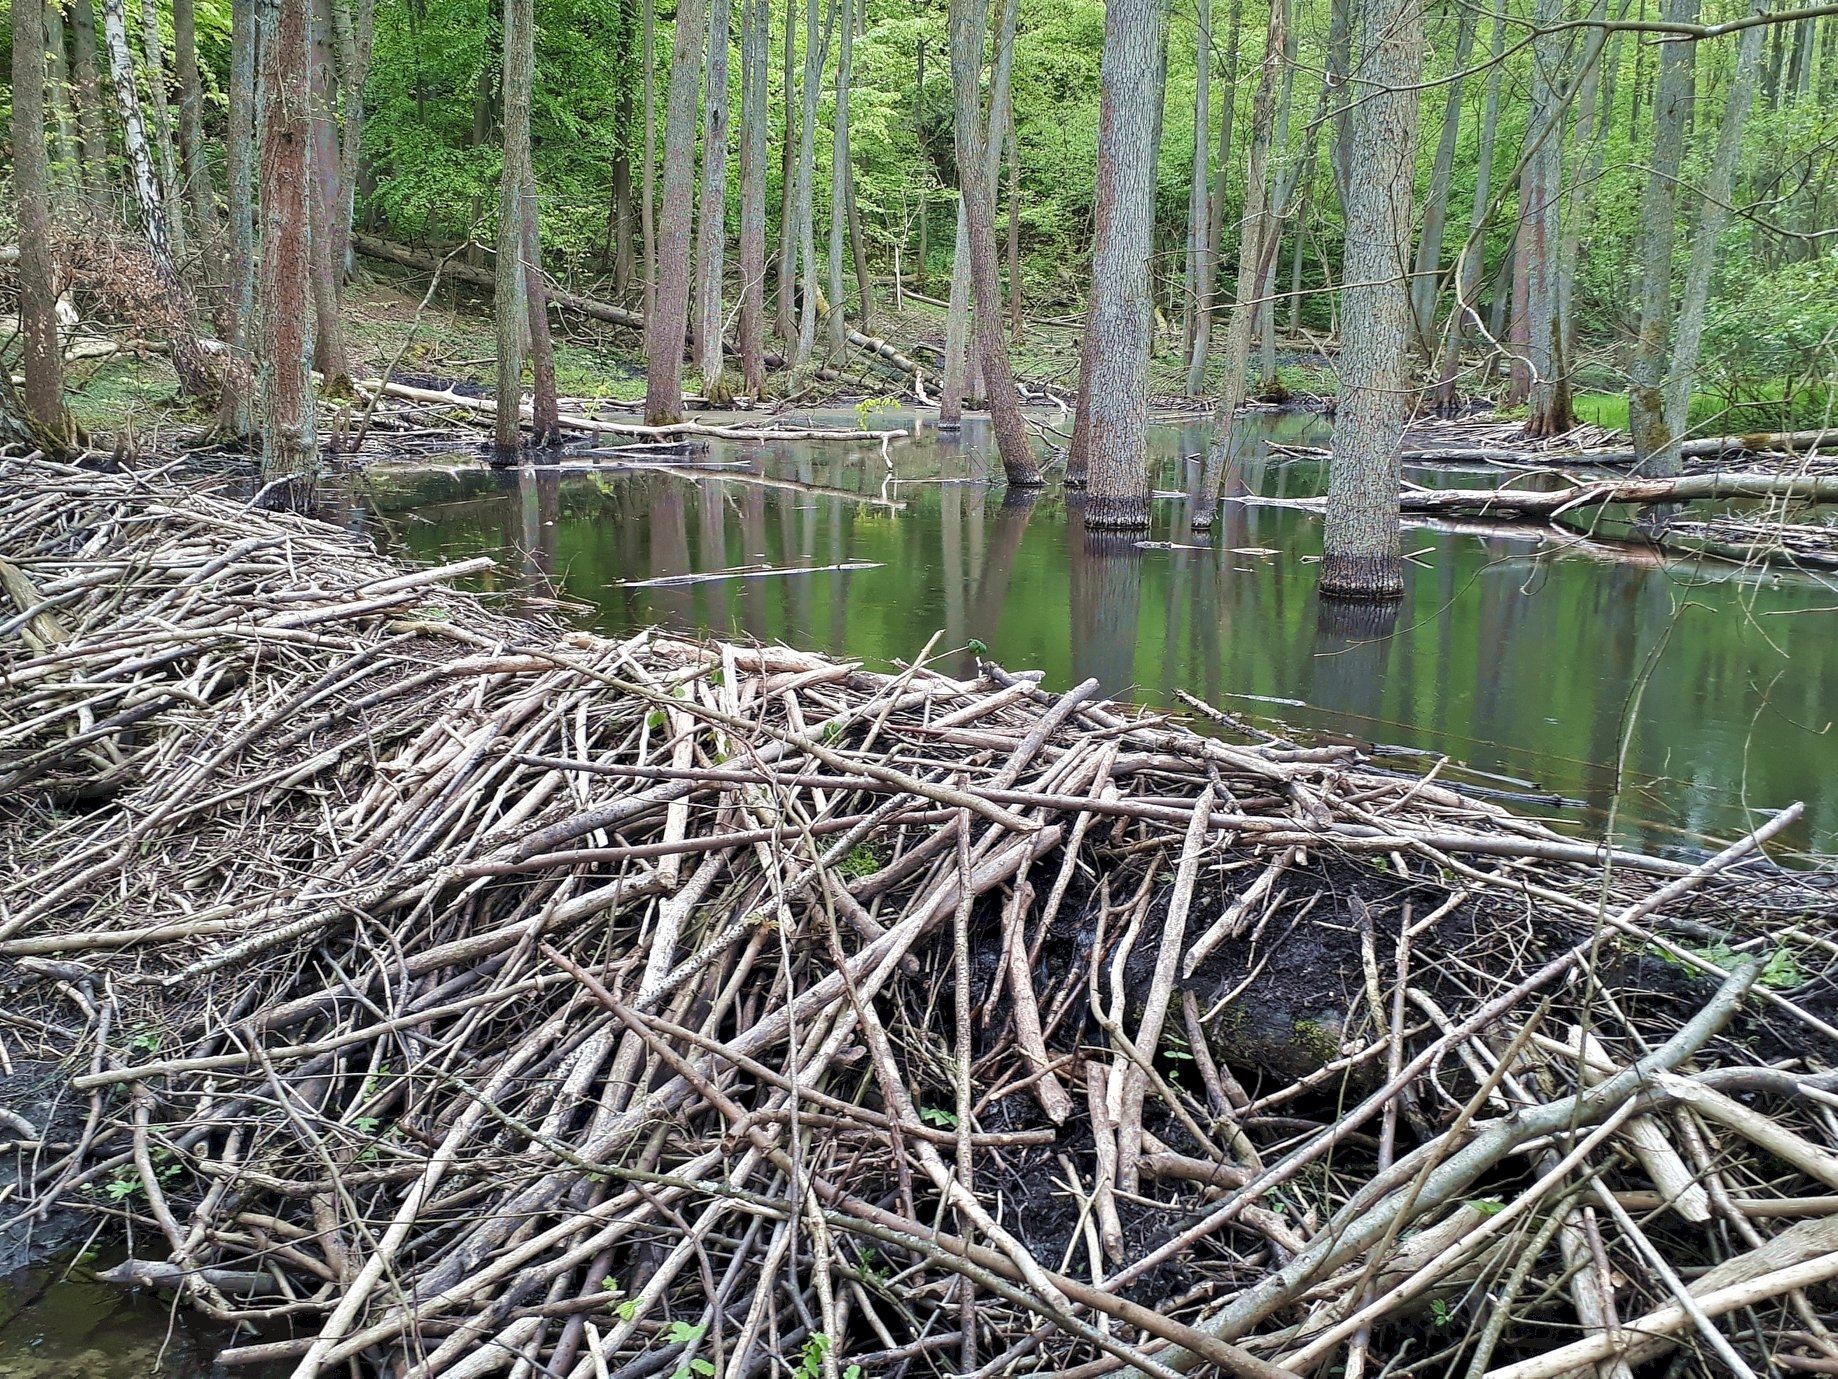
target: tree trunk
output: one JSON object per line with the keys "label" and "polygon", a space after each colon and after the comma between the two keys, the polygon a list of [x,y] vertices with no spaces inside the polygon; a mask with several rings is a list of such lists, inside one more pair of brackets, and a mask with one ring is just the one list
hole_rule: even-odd
{"label": "tree trunk", "polygon": [[[1575,358],[1577,329],[1572,306],[1575,279],[1579,264],[1584,227],[1593,217],[1595,194],[1606,161],[1603,126],[1613,107],[1613,50],[1608,49],[1605,59],[1599,51],[1586,74],[1577,99],[1574,146],[1584,151],[1581,175],[1574,179],[1562,219],[1557,268],[1557,307],[1562,357],[1567,360]],[[1607,21],[1607,0],[1595,0],[1590,17],[1599,22]]]}
{"label": "tree trunk", "polygon": [[[1281,84],[1276,142],[1279,151],[1269,212],[1277,239],[1271,247],[1268,263],[1254,293],[1257,306],[1259,361],[1257,396],[1265,399],[1277,392],[1277,379],[1274,333],[1275,311],[1275,288],[1281,236],[1289,214],[1289,206],[1300,162],[1291,156],[1291,126],[1293,103],[1293,81],[1297,63],[1298,31],[1293,27],[1288,31]],[[1324,113],[1331,94],[1324,81],[1322,93],[1322,105]]]}
{"label": "tree trunk", "polygon": [[815,347],[817,282],[813,192],[815,127],[822,72],[827,58],[829,25],[819,25],[818,0],[806,0],[805,55],[796,178],[800,294],[797,337],[793,354],[793,368],[802,369],[809,365]]}
{"label": "tree trunk", "polygon": [[700,220],[697,229],[697,329],[695,333],[704,394],[714,405],[725,406],[732,400],[732,389],[727,379],[723,343],[723,277],[725,273],[727,161],[729,130],[729,96],[728,67],[731,21],[731,0],[711,0],[702,155]]}
{"label": "tree trunk", "polygon": [[[1696,45],[1691,43],[1661,44],[1658,81],[1654,97],[1654,132],[1647,179],[1642,198],[1636,240],[1636,262],[1640,285],[1640,323],[1630,370],[1629,425],[1631,444],[1642,463],[1663,462],[1670,449],[1665,410],[1669,325],[1672,312],[1671,263],[1674,245],[1678,177],[1680,172]],[[1666,0],[1662,13],[1668,21],[1688,23],[1695,19],[1699,0]]]}
{"label": "tree trunk", "polygon": [[636,271],[631,145],[639,20],[636,0],[621,0],[619,8],[619,88],[616,94],[613,115],[614,148],[611,171],[612,226],[614,289],[621,297],[630,290]]}
{"label": "tree trunk", "polygon": [[1460,75],[1467,67],[1475,31],[1475,12],[1464,5],[1458,11],[1451,77],[1446,94],[1441,133],[1426,193],[1422,229],[1418,239],[1410,291],[1414,338],[1425,360],[1430,358],[1434,349],[1436,309],[1449,192],[1460,122],[1463,82]]}
{"label": "tree trunk", "polygon": [[1525,434],[1529,438],[1541,438],[1566,432],[1573,426],[1559,302],[1560,296],[1562,133],[1567,96],[1562,79],[1564,36],[1551,31],[1563,16],[1561,0],[1537,0],[1536,22],[1541,32],[1533,44],[1532,111],[1535,144],[1522,171],[1522,185],[1529,185],[1529,215],[1523,230],[1522,247],[1526,255],[1528,406]]}
{"label": "tree trunk", "polygon": [[542,266],[539,201],[529,158],[524,159],[525,178],[521,198],[524,261],[522,275],[527,306],[532,386],[532,447],[549,449],[562,443],[552,337],[549,321],[547,288]]}
{"label": "tree trunk", "polygon": [[143,64],[145,71],[159,173],[162,202],[165,212],[172,256],[176,262],[183,263],[188,255],[172,117],[167,95],[167,82],[157,0],[141,0]]}
{"label": "tree trunk", "polygon": [[847,232],[847,190],[849,154],[848,108],[850,84],[852,80],[854,19],[851,0],[840,0],[840,46],[835,78],[832,129],[832,155],[827,268],[828,322],[831,350],[838,357],[847,345],[847,326],[844,299],[844,256]]}
{"label": "tree trunk", "polygon": [[179,128],[181,163],[193,210],[194,219],[209,262],[215,257],[217,218],[215,195],[207,159],[203,128],[203,92],[199,75],[193,0],[172,0],[176,72],[180,93]]}
{"label": "tree trunk", "polygon": [[1012,336],[1018,344],[1021,340],[1023,328],[1023,291],[1019,242],[1020,210],[1020,163],[1017,128],[1011,108],[1008,124],[1007,155],[1008,179],[1007,253],[1010,327]]}
{"label": "tree trunk", "polygon": [[1273,0],[1266,35],[1266,47],[1254,98],[1234,301],[1227,323],[1225,373],[1214,410],[1200,494],[1190,521],[1194,529],[1209,529],[1216,513],[1237,411],[1243,403],[1258,288],[1275,253],[1280,228],[1269,208],[1269,160],[1273,135],[1275,104],[1286,50],[1289,15],[1288,0]]}
{"label": "tree trunk", "polygon": [[1683,472],[1680,447],[1689,427],[1689,402],[1700,351],[1710,287],[1718,259],[1719,241],[1730,218],[1732,189],[1741,151],[1742,133],[1754,96],[1761,55],[1762,26],[1743,30],[1715,150],[1707,170],[1690,261],[1685,276],[1672,351],[1670,376],[1665,393],[1665,445],[1648,460],[1647,471],[1659,477],[1671,477]]}
{"label": "tree trunk", "polygon": [[[922,293],[928,292],[929,224],[928,216],[929,188],[923,180],[918,192],[918,254],[915,278],[917,290]],[[922,147],[925,136],[924,112],[925,64],[925,40],[922,36],[916,39],[916,72],[914,106],[914,133],[915,147]]]}
{"label": "tree trunk", "polygon": [[1204,391],[1206,361],[1210,349],[1212,318],[1223,241],[1230,166],[1230,156],[1237,87],[1237,66],[1243,0],[1232,0],[1220,105],[1220,125],[1217,154],[1208,212],[1206,250],[1195,301],[1196,325],[1189,359],[1187,393],[1196,397]]}
{"label": "tree trunk", "polygon": [[1324,596],[1383,599],[1402,596],[1403,586],[1399,533],[1399,446],[1405,420],[1408,302],[1406,281],[1410,250],[1412,184],[1416,155],[1418,94],[1423,65],[1421,15],[1417,0],[1356,0],[1366,94],[1354,105],[1349,117],[1343,319],[1339,395],[1333,441],[1319,589]]}
{"label": "tree trunk", "polygon": [[[1163,9],[1162,0],[1110,0],[1106,14],[1096,175],[1090,330],[1093,345],[1088,397],[1081,395],[1080,406],[1090,414],[1084,521],[1092,529],[1137,530],[1148,528],[1151,486],[1146,453],[1146,377],[1152,314],[1148,265],[1153,233],[1155,165],[1154,129]],[[1206,140],[1203,127],[1197,142],[1195,185],[1203,199]]]}
{"label": "tree trunk", "polygon": [[740,168],[740,259],[741,295],[738,328],[738,342],[744,389],[756,400],[763,395],[765,383],[764,345],[765,211],[768,101],[769,0],[743,0],[741,53],[742,93]]}
{"label": "tree trunk", "polygon": [[665,128],[663,214],[655,249],[655,300],[646,317],[647,384],[645,410],[649,426],[680,423],[683,408],[681,382],[690,292],[691,243],[697,103],[702,63],[701,46],[706,37],[705,0],[683,0],[677,11]]}
{"label": "tree trunk", "polygon": [[[310,60],[311,39],[310,0],[261,0],[266,20],[262,25],[261,64],[262,117],[260,199],[262,222],[259,289],[260,371],[263,424],[263,473],[271,478],[294,477],[310,485],[318,469],[313,392],[311,383],[312,319],[309,297],[311,89]],[[118,6],[122,0],[105,0],[105,5]]]}
{"label": "tree trunk", "polygon": [[798,205],[796,189],[797,103],[795,48],[797,0],[787,0],[782,55],[782,88],[784,116],[781,146],[781,197],[777,254],[776,318],[778,335],[789,353],[795,346],[797,329],[796,290],[800,236],[798,230]]}
{"label": "tree trunk", "polygon": [[511,463],[521,451],[521,405],[524,343],[530,324],[524,197],[530,162],[529,124],[533,79],[533,0],[504,0],[502,11],[501,122],[503,145],[495,262],[495,318],[498,355],[494,463]]}
{"label": "tree trunk", "polygon": [[81,164],[78,153],[76,125],[72,112],[74,93],[71,81],[62,13],[56,2],[41,5],[46,52],[48,56],[46,92],[48,133],[47,144],[52,184],[62,192],[79,186]]}
{"label": "tree trunk", "polygon": [[366,110],[364,92],[373,50],[375,0],[356,0],[355,18],[349,7],[351,0],[332,0],[342,79],[342,130],[338,146],[337,207],[333,222],[332,260],[340,282],[349,276],[352,252],[351,248]]}
{"label": "tree trunk", "polygon": [[1206,252],[1208,185],[1210,142],[1210,94],[1212,61],[1211,0],[1196,0],[1194,126],[1189,193],[1182,319],[1184,356],[1191,361],[1195,336],[1199,326],[1199,307]]}
{"label": "tree trunk", "polygon": [[[978,92],[983,38],[987,20],[985,0],[952,0],[950,7],[951,49],[958,165],[970,175],[960,176],[975,315],[974,327],[987,399],[1005,475],[1011,487],[1038,486],[1041,480],[1019,402],[1002,329],[1001,300],[994,229],[994,182],[998,164],[991,163],[990,135],[999,143],[1008,110],[1005,74],[999,103],[993,98],[989,127],[985,130]],[[997,50],[1012,53],[1016,5],[1008,0]]]}
{"label": "tree trunk", "polygon": [[644,20],[642,33],[644,157],[642,178],[641,233],[643,257],[644,309],[647,322],[655,315],[657,280],[657,238],[655,220],[655,185],[656,163],[655,124],[655,16],[657,0],[640,0],[644,7]]}
{"label": "tree trunk", "polygon": [[968,368],[969,339],[971,329],[969,259],[967,232],[961,193],[957,205],[951,287],[947,310],[943,375],[941,379],[938,426],[947,430],[960,428]]}
{"label": "tree trunk", "polygon": [[340,219],[338,137],[333,104],[332,32],[331,0],[312,0],[312,109],[310,164],[312,231],[309,242],[315,323],[314,363],[332,392],[348,390],[350,369],[339,312],[343,266],[337,258],[337,224]]}
{"label": "tree trunk", "polygon": [[229,327],[224,337],[230,353],[220,402],[219,427],[229,436],[248,439],[255,431],[248,384],[253,372],[251,349],[256,286],[254,211],[255,144],[254,139],[257,0],[232,0],[231,58],[229,71],[226,170],[229,213],[227,314]]}
{"label": "tree trunk", "polygon": [[1461,367],[1461,354],[1469,320],[1479,321],[1478,300],[1484,272],[1485,229],[1491,202],[1491,178],[1498,124],[1501,76],[1504,64],[1506,13],[1506,0],[1496,0],[1487,82],[1475,161],[1476,177],[1468,237],[1460,251],[1455,271],[1456,301],[1445,324],[1435,399],[1439,409],[1452,413],[1460,406],[1458,383]]}
{"label": "tree trunk", "polygon": [[109,151],[95,15],[91,0],[72,0],[71,14],[74,89],[83,160],[83,180],[92,195],[98,195],[106,189],[108,182]]}
{"label": "tree trunk", "polygon": [[121,131],[130,180],[143,232],[154,250],[155,256],[169,273],[174,269],[174,246],[167,221],[166,204],[148,145],[126,33],[125,0],[103,0],[104,34],[108,50],[110,74],[121,119]]}
{"label": "tree trunk", "polygon": [[55,313],[56,292],[50,232],[50,185],[45,116],[46,58],[43,0],[12,0],[12,114],[13,187],[17,208],[19,240],[18,272],[24,423],[34,442],[56,454],[68,448],[72,437],[62,398],[62,350]]}

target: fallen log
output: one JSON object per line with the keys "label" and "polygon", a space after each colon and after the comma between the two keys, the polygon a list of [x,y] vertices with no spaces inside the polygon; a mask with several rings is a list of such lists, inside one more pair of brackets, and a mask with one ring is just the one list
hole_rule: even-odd
{"label": "fallen log", "polygon": [[[1526,464],[1555,467],[1582,466],[1619,467],[1636,463],[1641,457],[1629,449],[1483,445],[1409,445],[1400,452],[1400,460],[1407,464],[1469,463]],[[1721,458],[1777,451],[1804,452],[1838,448],[1838,427],[1807,430],[1703,438],[1683,443],[1680,454],[1687,459]],[[1270,449],[1277,453],[1306,457],[1328,457],[1332,452],[1325,447],[1271,444]]]}
{"label": "fallen log", "polygon": [[1467,513],[1552,518],[1580,508],[1608,504],[1652,505],[1677,502],[1779,498],[1816,503],[1838,502],[1838,476],[1802,476],[1740,471],[1725,471],[1663,479],[1627,479],[1582,483],[1544,491],[1504,488],[1477,490],[1408,490],[1400,497],[1402,511],[1416,513]]}

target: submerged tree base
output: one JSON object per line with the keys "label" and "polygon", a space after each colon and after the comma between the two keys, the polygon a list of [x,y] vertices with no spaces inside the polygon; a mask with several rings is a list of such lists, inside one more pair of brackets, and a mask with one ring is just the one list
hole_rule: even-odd
{"label": "submerged tree base", "polygon": [[[1828,887],[1750,855],[1798,818],[1797,806],[1703,863],[1609,850],[1333,745],[1206,737],[1101,698],[1093,681],[1058,694],[986,662],[966,681],[917,665],[886,675],[788,648],[693,642],[650,631],[617,642],[506,614],[448,585],[490,561],[405,569],[343,531],[148,472],[108,473],[0,458],[0,634],[16,640],[0,722],[0,956],[12,966],[0,1051],[60,1066],[94,1133],[46,1144],[29,1196],[133,1220],[136,1258],[105,1279],[174,1288],[206,1313],[278,1323],[225,1360],[375,1371],[478,1375],[525,1358],[540,1373],[757,1372],[800,1353],[877,1373],[960,1333],[973,1307],[979,1365],[1026,1346],[1043,1370],[1103,1364],[1272,1378],[1329,1364],[1359,1330],[1381,1356],[1436,1340],[1452,1369],[1521,1363],[1567,1338],[1566,1362],[1661,1354],[1689,1336],[1670,1292],[1684,1273],[1704,1314],[1754,1307],[1728,1341],[1756,1363],[1806,1346],[1795,1315],[1757,1304],[1838,1276],[1838,1219],[1820,1219],[1838,1136],[1821,1108],[1837,1034],[1816,1005],[1838,967],[1838,903]],[[1588,1207],[1618,1268],[1622,1327],[1593,1323],[1557,1232]],[[1722,1211],[1773,1237],[1699,1272],[1703,1226]],[[1489,1328],[1444,1329],[1448,1310],[1477,1294],[1497,1300]],[[1720,1139],[1662,1133],[1685,1106]]]}
{"label": "submerged tree base", "polygon": [[1343,600],[1398,600],[1404,595],[1403,562],[1397,555],[1342,555],[1329,553],[1321,561],[1318,585],[1322,595]]}

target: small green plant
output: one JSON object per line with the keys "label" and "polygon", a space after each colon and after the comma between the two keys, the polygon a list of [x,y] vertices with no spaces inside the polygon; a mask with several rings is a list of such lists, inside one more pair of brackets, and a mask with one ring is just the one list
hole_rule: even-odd
{"label": "small green plant", "polygon": [[879,870],[882,864],[880,857],[872,847],[864,843],[853,848],[838,862],[837,869],[845,878],[856,879],[870,875]]}
{"label": "small green plant", "polygon": [[1446,1327],[1450,1320],[1450,1311],[1448,1303],[1441,1298],[1431,1300],[1430,1309],[1430,1315],[1433,1326],[1440,1329]]}
{"label": "small green plant", "polygon": [[160,1047],[160,1040],[157,1030],[145,1023],[134,1026],[135,1032],[129,1040],[129,1048],[135,1051],[150,1054],[156,1054]]}
{"label": "small green plant", "polygon": [[876,415],[892,411],[897,411],[901,405],[896,399],[884,398],[864,398],[857,402],[854,409],[859,429],[864,431],[874,429],[871,424]]}
{"label": "small green plant", "polygon": [[795,1374],[798,1379],[816,1379],[821,1374],[823,1362],[833,1343],[825,1332],[814,1332],[804,1345]]}
{"label": "small green plant", "polygon": [[958,1116],[953,1112],[938,1107],[923,1107],[919,1113],[921,1121],[945,1129],[956,1129],[959,1123]]}

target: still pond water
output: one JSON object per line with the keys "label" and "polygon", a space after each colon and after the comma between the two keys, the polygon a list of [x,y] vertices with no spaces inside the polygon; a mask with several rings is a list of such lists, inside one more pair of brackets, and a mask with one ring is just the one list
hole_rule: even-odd
{"label": "still pond water", "polygon": [[[939,651],[981,643],[1009,669],[1038,668],[1057,689],[1095,676],[1109,692],[1179,709],[1177,689],[1244,716],[1363,743],[1450,757],[1446,778],[1469,787],[1511,792],[1566,826],[1599,831],[1606,820],[1624,841],[1679,854],[1740,830],[1753,813],[1807,801],[1797,845],[1838,851],[1838,581],[1750,574],[1725,565],[1669,560],[1615,541],[1579,542],[1533,528],[1408,527],[1409,593],[1400,608],[1353,625],[1318,606],[1313,587],[1321,519],[1300,508],[1228,502],[1209,543],[1195,542],[1187,523],[1205,434],[1198,424],[1157,424],[1151,438],[1161,491],[1148,544],[1086,537],[1076,503],[1056,487],[1019,502],[983,480],[996,463],[988,429],[974,420],[959,440],[926,434],[893,445],[894,482],[877,447],[720,444],[693,463],[731,466],[699,473],[640,472],[572,455],[564,467],[493,475],[468,456],[442,467],[374,472],[348,501],[343,516],[390,552],[432,562],[486,552],[503,559],[488,588],[568,601],[567,616],[615,636],[653,623],[820,649],[880,666],[917,654],[937,632]],[[0,1289],[0,1379],[206,1374],[210,1347],[154,1297],[125,1297],[76,1273],[68,1283],[49,1271]],[[1282,458],[1264,443],[1322,444],[1326,427],[1310,416],[1277,415],[1244,424],[1230,492],[1284,500],[1320,492],[1320,462]],[[769,578],[656,583],[761,564],[773,567],[859,566]],[[1425,485],[1494,485],[1499,470],[1412,473]],[[974,653],[961,649],[944,664],[968,673]]]}

